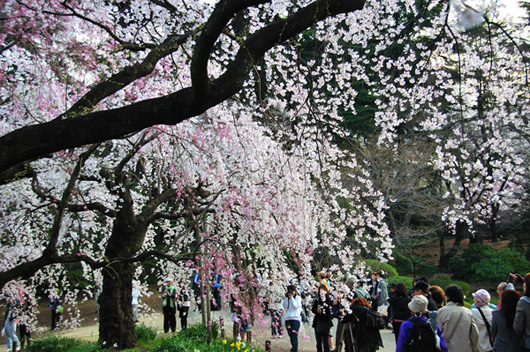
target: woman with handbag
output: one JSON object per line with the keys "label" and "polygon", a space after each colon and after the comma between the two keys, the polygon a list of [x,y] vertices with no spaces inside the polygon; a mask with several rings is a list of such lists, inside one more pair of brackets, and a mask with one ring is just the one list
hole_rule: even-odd
{"label": "woman with handbag", "polygon": [[477,352],[489,352],[493,350],[493,343],[491,337],[492,310],[489,306],[491,297],[488,291],[480,289],[472,294],[474,299],[474,307],[471,311],[477,327],[478,328],[479,336],[477,347]]}
{"label": "woman with handbag", "polygon": [[314,315],[314,318],[312,326],[315,330],[317,352],[330,352],[329,337],[330,330],[333,325],[332,322],[331,311],[332,303],[328,287],[324,284],[321,284],[318,289],[317,296],[312,305],[312,311]]}

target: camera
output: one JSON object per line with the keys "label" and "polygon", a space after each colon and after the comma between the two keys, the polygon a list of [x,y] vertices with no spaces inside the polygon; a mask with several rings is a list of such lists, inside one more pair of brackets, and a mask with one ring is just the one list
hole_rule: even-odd
{"label": "camera", "polygon": [[524,279],[520,274],[516,274],[510,273],[507,280],[507,283],[520,284],[524,283]]}

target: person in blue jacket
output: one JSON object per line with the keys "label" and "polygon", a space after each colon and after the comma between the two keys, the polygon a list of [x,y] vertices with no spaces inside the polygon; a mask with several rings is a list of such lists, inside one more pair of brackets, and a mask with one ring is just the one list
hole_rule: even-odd
{"label": "person in blue jacket", "polygon": [[[422,295],[415,295],[408,306],[412,314],[411,318],[403,322],[400,328],[398,339],[396,346],[396,352],[405,352],[409,350],[409,346],[413,338],[413,328],[416,321],[420,320],[427,322],[431,325],[428,316],[428,311],[427,309],[428,301],[426,297]],[[438,339],[439,350],[436,345],[433,350],[437,349],[442,352],[446,352],[448,351],[445,340],[442,333],[441,329],[437,324],[436,328],[435,337],[438,336],[437,341]]]}

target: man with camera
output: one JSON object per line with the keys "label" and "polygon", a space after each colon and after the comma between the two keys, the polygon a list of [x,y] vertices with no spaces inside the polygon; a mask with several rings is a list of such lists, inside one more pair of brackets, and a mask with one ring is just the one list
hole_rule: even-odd
{"label": "man with camera", "polygon": [[298,352],[298,335],[300,327],[301,322],[302,302],[301,297],[298,293],[295,285],[289,285],[286,292],[284,297],[282,303],[285,313],[285,326],[288,332],[290,338],[291,348],[290,352]]}

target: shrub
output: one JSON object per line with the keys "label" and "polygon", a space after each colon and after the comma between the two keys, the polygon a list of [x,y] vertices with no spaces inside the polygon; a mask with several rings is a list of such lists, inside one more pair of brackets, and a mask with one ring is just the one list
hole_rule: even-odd
{"label": "shrub", "polygon": [[157,335],[157,331],[154,327],[149,327],[142,323],[143,324],[136,325],[135,330],[136,335],[138,339],[138,341],[143,342],[147,342],[151,341],[155,339]]}
{"label": "shrub", "polygon": [[396,283],[396,284],[401,282],[402,283],[408,288],[412,287],[413,279],[413,278],[405,276],[394,276],[387,279],[388,283],[389,284]]}
{"label": "shrub", "polygon": [[465,282],[461,281],[455,281],[452,283],[461,287],[466,297],[467,298],[471,297],[471,301],[472,301],[472,297],[470,294],[470,285]]}
{"label": "shrub", "polygon": [[422,276],[431,277],[435,275],[437,273],[438,269],[437,265],[435,263],[428,261],[421,261],[423,262],[416,266],[416,273],[418,276]]}
{"label": "shrub", "polygon": [[504,280],[509,272],[525,272],[530,264],[522,254],[512,249],[506,248],[502,250],[497,250],[489,246],[482,244],[471,244],[462,254],[451,259],[449,263],[449,268],[453,274],[453,278],[479,282],[496,282]]}
{"label": "shrub", "polygon": [[391,265],[387,263],[383,263],[376,260],[370,259],[365,260],[365,261],[367,268],[371,271],[381,272],[385,273],[385,278],[389,278],[391,277],[398,276],[398,273],[395,268]]}
{"label": "shrub", "polygon": [[411,259],[401,254],[398,250],[394,250],[393,252],[394,262],[394,266],[399,275],[409,275],[413,274],[413,264]]}
{"label": "shrub", "polygon": [[26,351],[31,352],[101,352],[102,350],[97,342],[91,342],[83,341],[78,339],[54,336],[48,336],[43,338],[33,339],[31,344],[26,349]]}
{"label": "shrub", "polygon": [[446,287],[453,283],[454,280],[453,280],[449,274],[439,274],[434,277],[434,278],[430,280],[430,285],[435,286],[440,286],[444,291]]}

